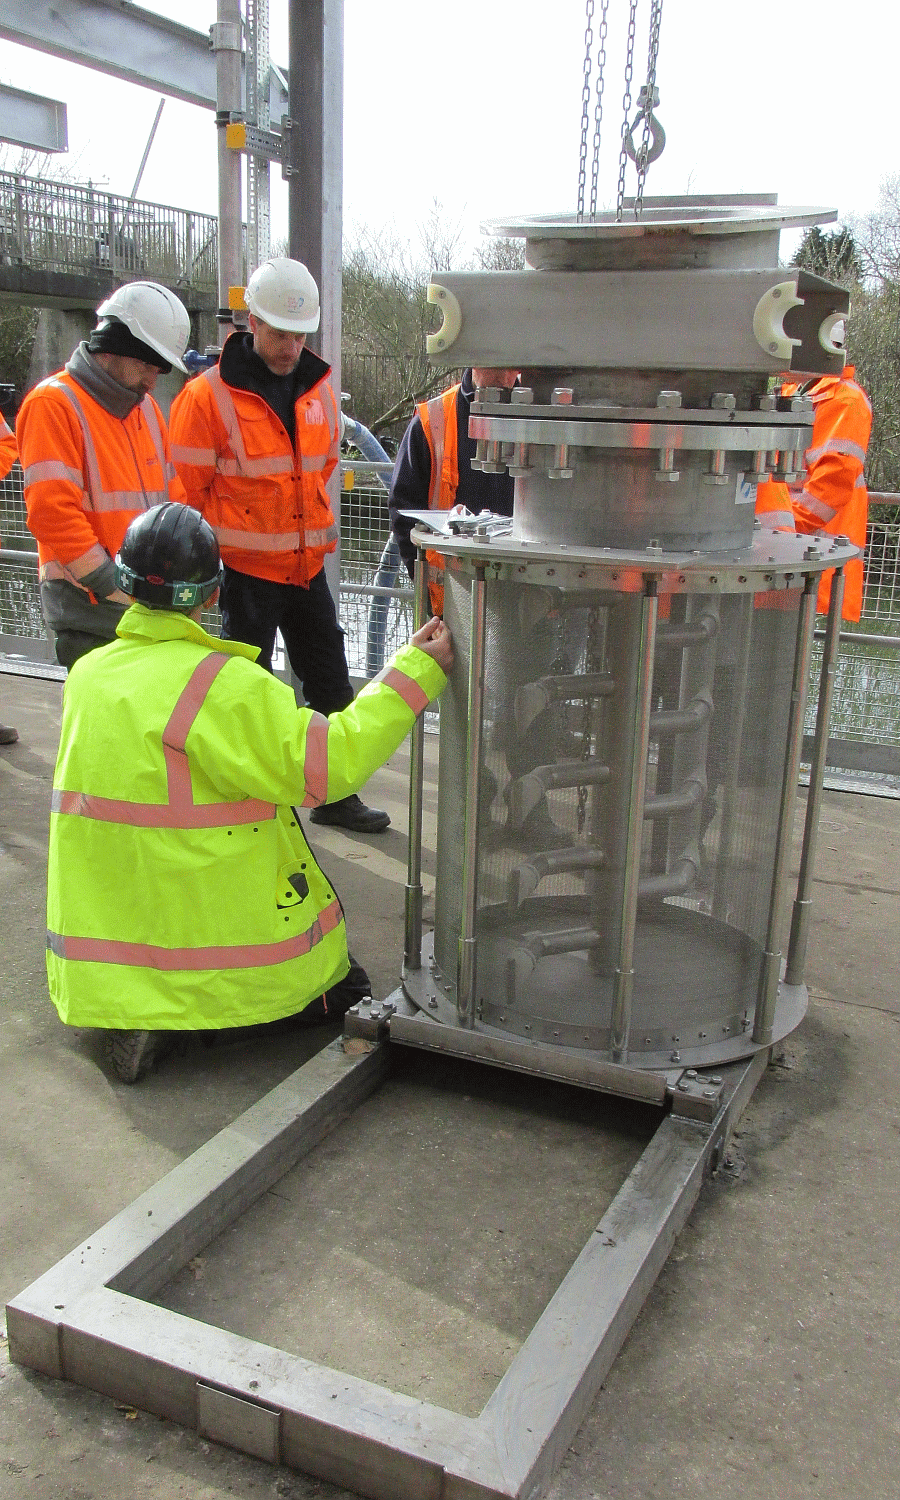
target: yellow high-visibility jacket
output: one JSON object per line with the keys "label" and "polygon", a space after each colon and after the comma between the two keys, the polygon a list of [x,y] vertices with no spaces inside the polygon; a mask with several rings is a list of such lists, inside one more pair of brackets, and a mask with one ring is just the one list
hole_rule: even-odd
{"label": "yellow high-visibility jacket", "polygon": [[256,648],[214,639],[187,616],[134,604],[119,623],[119,640],[76,661],[67,681],[52,801],[49,855],[47,966],[51,996],[63,1021],[77,1026],[159,1030],[223,1028],[271,1021],[296,1012],[346,975],[349,965],[342,904],[309,848],[292,806],[314,806],[355,792],[402,742],[417,715],[445,684],[445,675],[429,655],[406,645],[346,709],[327,718],[296,705],[291,688],[255,665]]}

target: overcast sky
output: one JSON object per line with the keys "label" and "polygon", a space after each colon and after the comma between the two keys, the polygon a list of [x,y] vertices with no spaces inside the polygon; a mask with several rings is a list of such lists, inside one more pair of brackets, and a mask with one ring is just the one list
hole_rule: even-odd
{"label": "overcast sky", "polygon": [[[471,244],[484,218],[575,210],[586,24],[584,0],[482,0],[469,7],[417,0],[345,0],[345,226],[392,227],[413,241],[435,198]],[[667,146],[648,178],[648,193],[775,191],[783,204],[822,204],[845,214],[875,207],[880,180],[900,169],[896,116],[900,7],[892,0],[858,0],[851,10],[830,0],[664,0],[657,77]],[[113,192],[130,193],[157,106],[159,95],[0,41],[0,79],[67,102],[71,161],[79,179],[107,183]],[[168,100],[141,185],[140,198],[215,212],[215,132],[210,112]],[[599,205],[615,204],[624,72],[626,0],[610,0]],[[214,0],[151,0],[148,6],[204,33],[215,18]],[[287,57],[287,0],[270,0],[271,56],[283,64]],[[649,0],[639,0],[633,96],[646,73]],[[286,190],[276,167],[272,170],[273,233],[286,233]]]}

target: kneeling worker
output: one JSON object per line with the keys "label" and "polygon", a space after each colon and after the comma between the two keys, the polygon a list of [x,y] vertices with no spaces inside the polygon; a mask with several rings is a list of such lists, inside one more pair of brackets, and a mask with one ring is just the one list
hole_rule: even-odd
{"label": "kneeling worker", "polygon": [[291,688],[255,664],[256,648],[210,637],[200,625],[201,609],[217,595],[221,574],[218,545],[210,526],[190,507],[166,502],[133,520],[116,561],[119,587],[135,601],[120,622],[116,642],[77,661],[67,680],[52,802],[48,878],[48,974],[51,997],[66,1024],[108,1029],[107,1055],[119,1077],[130,1083],[149,1070],[171,1032],[215,1030],[270,1022],[303,1012],[340,1015],[366,975],[349,960],[342,906],[306,841],[293,806],[316,807],[354,792],[396,750],[427,703],[443,689],[453,658],[451,637],[438,618],[427,623],[348,707],[328,717],[297,705]]}

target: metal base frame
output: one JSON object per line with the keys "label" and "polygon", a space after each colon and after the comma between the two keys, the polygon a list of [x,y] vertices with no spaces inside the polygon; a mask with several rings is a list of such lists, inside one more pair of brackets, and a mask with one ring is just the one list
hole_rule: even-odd
{"label": "metal base frame", "polygon": [[768,1050],[722,1069],[721,1106],[711,1122],[668,1113],[478,1417],[471,1419],[205,1324],[146,1302],[385,1080],[392,1043],[350,1039],[329,1045],[6,1306],[11,1360],[173,1420],[241,1451],[318,1476],[377,1500],[531,1500],[550,1482],[637,1314],[768,1062]]}

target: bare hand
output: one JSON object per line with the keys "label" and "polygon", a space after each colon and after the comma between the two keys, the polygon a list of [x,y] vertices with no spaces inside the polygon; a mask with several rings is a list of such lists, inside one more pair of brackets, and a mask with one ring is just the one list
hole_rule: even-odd
{"label": "bare hand", "polygon": [[451,632],[440,617],[435,616],[412,635],[410,643],[434,659],[444,672],[448,674],[453,665],[454,655]]}

